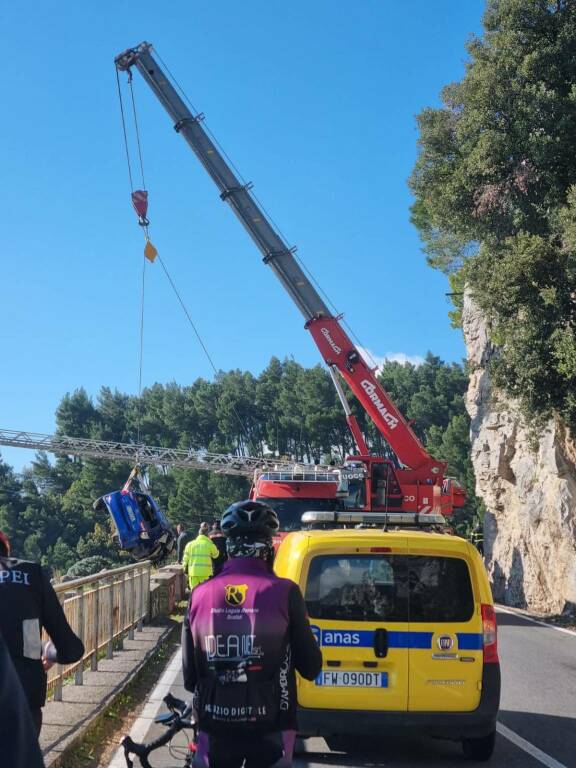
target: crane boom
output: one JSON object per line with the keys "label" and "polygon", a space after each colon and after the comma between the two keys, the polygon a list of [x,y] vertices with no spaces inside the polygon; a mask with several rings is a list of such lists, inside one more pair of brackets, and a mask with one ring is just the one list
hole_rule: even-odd
{"label": "crane boom", "polygon": [[250,193],[251,184],[242,184],[202,125],[203,115],[193,115],[190,110],[152,56],[150,43],[143,43],[136,48],[127,51],[116,59],[116,66],[123,71],[134,64],[173,120],[175,130],[183,136],[219,189],[221,199],[227,202],[250,235],[263,255],[265,263],[269,264],[306,319],[310,320],[318,315],[330,316],[329,310],[294,258],[292,251],[272,225],[263,211]]}
{"label": "crane boom", "polygon": [[[255,472],[294,472],[296,464],[287,462],[248,456],[236,456],[193,450],[177,449],[109,441],[104,441],[60,435],[51,435],[5,429],[0,429],[0,445],[45,451],[56,454],[111,460],[123,460],[133,463],[213,471],[223,474],[241,476],[252,479]],[[322,465],[312,466],[303,464],[296,466],[309,473],[337,474],[337,468]]]}
{"label": "crane boom", "polygon": [[[333,316],[321,297],[294,257],[295,249],[290,247],[276,230],[251,193],[251,184],[243,184],[228,163],[203,126],[203,114],[193,114],[152,55],[150,43],[143,42],[139,46],[127,50],[115,59],[116,67],[123,72],[136,67],[173,120],[175,130],[183,136],[217,186],[221,199],[228,203],[263,255],[264,262],[269,265],[304,316],[305,326],[310,332],[325,362],[331,369],[335,367],[347,383],[381,433],[403,464],[416,472],[420,482],[437,482],[443,475],[446,467],[445,463],[436,461],[430,456],[407,422],[380,385],[374,373],[339,322],[341,318]],[[359,448],[363,454],[364,439]]]}

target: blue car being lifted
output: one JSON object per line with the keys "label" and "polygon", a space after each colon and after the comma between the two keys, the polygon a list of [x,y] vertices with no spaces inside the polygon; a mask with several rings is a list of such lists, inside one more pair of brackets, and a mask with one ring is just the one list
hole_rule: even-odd
{"label": "blue car being lifted", "polygon": [[147,494],[130,490],[110,492],[97,499],[93,506],[95,511],[106,509],[109,513],[114,523],[120,547],[129,552],[136,560],[150,560],[154,562],[158,562],[165,558],[174,548],[175,538],[167,519],[151,496]]}

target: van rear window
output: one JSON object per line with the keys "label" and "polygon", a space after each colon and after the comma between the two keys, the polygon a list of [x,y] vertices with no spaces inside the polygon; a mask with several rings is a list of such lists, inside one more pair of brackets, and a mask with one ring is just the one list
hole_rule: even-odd
{"label": "van rear window", "polygon": [[305,594],[309,615],[317,619],[356,621],[435,622],[450,622],[467,621],[473,616],[474,600],[467,564],[462,559],[425,556],[393,555],[315,556],[310,565]]}
{"label": "van rear window", "polygon": [[408,613],[408,583],[405,556],[375,556],[351,555],[349,556],[318,556],[312,560],[309,571],[305,597],[310,616],[314,618],[356,621],[406,621]]}

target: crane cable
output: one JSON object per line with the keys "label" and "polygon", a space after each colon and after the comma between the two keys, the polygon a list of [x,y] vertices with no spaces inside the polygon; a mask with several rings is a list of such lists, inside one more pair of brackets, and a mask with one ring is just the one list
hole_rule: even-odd
{"label": "crane cable", "polygon": [[[145,293],[146,263],[148,259],[145,248],[142,264],[141,287],[140,328],[139,372],[138,385],[137,439],[138,446],[140,446],[141,438],[142,406],[141,394],[142,390],[143,364],[144,338],[145,302]],[[142,187],[143,191],[147,192],[145,180],[140,138],[136,107],[134,95],[132,74],[130,71],[128,80],[130,89],[133,115],[142,183]],[[147,244],[150,243],[148,231],[148,223],[144,227]],[[125,125],[124,128],[124,135],[126,136]]]}
{"label": "crane cable", "polygon": [[[137,421],[137,446],[136,465],[138,465],[139,453],[139,448],[141,441],[141,432],[142,410],[141,397],[143,369],[145,300],[146,257],[143,256],[141,279],[140,314],[139,347],[138,376]],[[116,68],[116,75],[124,143],[131,196],[134,196],[134,186],[127,131],[125,114],[118,70]],[[141,149],[136,110],[132,86],[132,79],[129,75],[129,82],[131,87],[133,116],[135,123],[143,191],[146,192],[143,163]],[[148,238],[147,225],[145,229]]]}
{"label": "crane cable", "polygon": [[[145,231],[146,246],[144,252],[141,285],[140,314],[140,339],[138,393],[137,428],[137,465],[140,444],[142,413],[142,402],[141,398],[142,386],[144,335],[146,261],[154,261],[157,257],[167,279],[216,377],[219,372],[207,347],[164,261],[151,243],[148,230],[149,222],[145,213],[141,214],[134,201],[134,195],[142,192],[147,205],[147,193],[136,105],[134,94],[132,72],[128,70],[128,82],[130,89],[132,109],[142,184],[142,190],[134,190],[133,178],[122,93],[118,69],[115,67],[124,142],[131,195],[134,207],[139,215],[139,223]],[[248,446],[255,446],[233,402],[230,407],[240,427],[241,434],[246,438]],[[256,446],[258,454],[261,450]]]}

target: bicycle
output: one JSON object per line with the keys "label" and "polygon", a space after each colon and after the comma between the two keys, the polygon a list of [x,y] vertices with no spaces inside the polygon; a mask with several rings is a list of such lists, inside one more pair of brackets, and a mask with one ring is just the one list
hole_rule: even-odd
{"label": "bicycle", "polygon": [[[192,704],[185,702],[168,693],[163,700],[170,711],[156,716],[153,722],[162,724],[168,728],[167,732],[148,744],[134,742],[129,735],[125,736],[121,743],[124,748],[124,752],[127,768],[133,768],[134,762],[130,755],[136,755],[139,759],[142,768],[153,768],[148,760],[149,755],[154,751],[170,743],[176,734],[187,729],[192,731],[193,739],[187,745],[183,768],[192,768],[192,762],[196,749],[197,727],[192,715]],[[181,751],[184,747],[170,747],[171,750],[179,750],[178,758],[182,756]]]}

